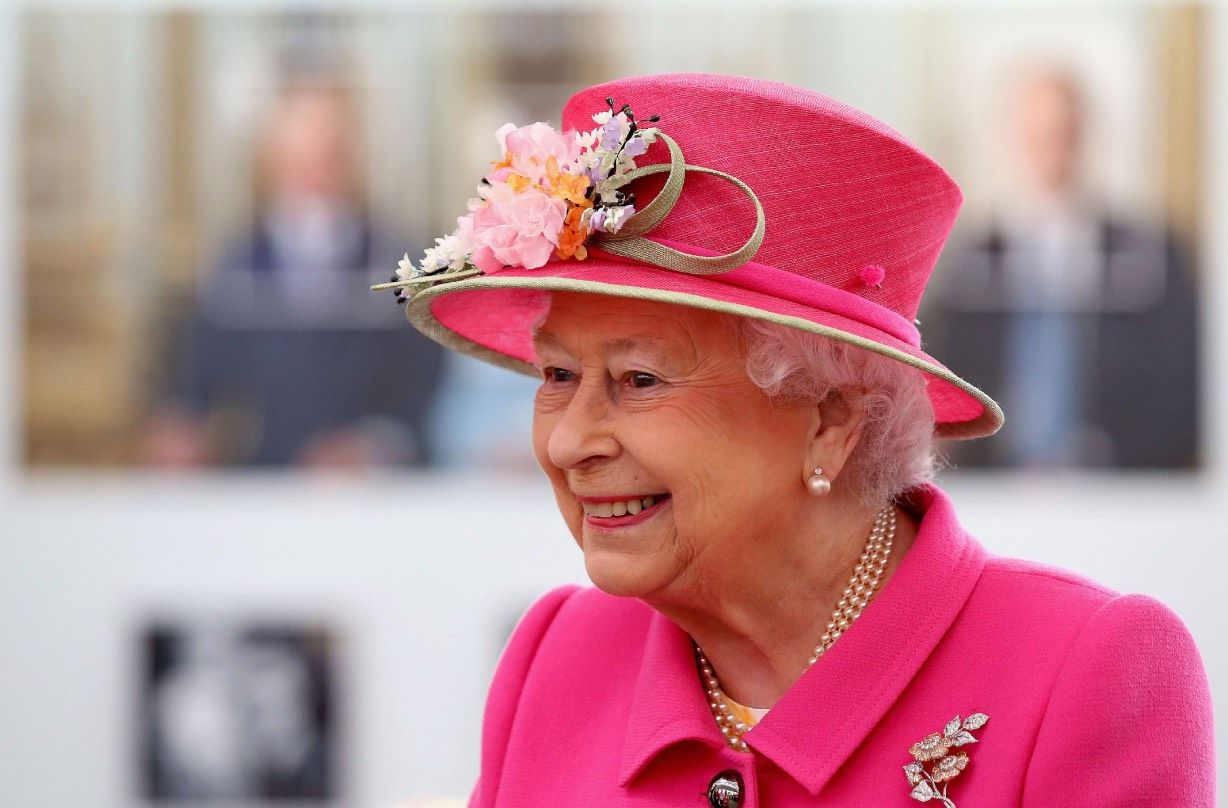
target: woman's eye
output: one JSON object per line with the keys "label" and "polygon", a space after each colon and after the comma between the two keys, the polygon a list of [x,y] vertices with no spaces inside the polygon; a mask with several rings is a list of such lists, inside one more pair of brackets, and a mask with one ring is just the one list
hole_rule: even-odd
{"label": "woman's eye", "polygon": [[546,380],[554,382],[567,382],[572,380],[574,376],[571,372],[565,369],[556,367],[548,367],[543,369],[543,375]]}
{"label": "woman's eye", "polygon": [[633,372],[629,374],[629,380],[633,387],[642,388],[649,387],[657,384],[659,380],[652,374],[644,372]]}

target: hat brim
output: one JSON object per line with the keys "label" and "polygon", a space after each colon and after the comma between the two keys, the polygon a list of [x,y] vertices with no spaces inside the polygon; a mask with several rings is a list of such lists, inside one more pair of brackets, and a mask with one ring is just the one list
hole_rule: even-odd
{"label": "hat brim", "polygon": [[615,260],[592,258],[585,261],[553,262],[538,270],[508,269],[492,274],[439,284],[415,293],[406,307],[408,320],[423,334],[449,348],[511,370],[537,376],[531,328],[544,314],[549,292],[564,291],[670,303],[758,319],[839,340],[900,361],[923,372],[935,413],[935,436],[948,439],[968,439],[993,435],[1004,422],[1002,410],[994,400],[915,346],[866,323],[767,293],[722,284],[719,276],[700,276]]}

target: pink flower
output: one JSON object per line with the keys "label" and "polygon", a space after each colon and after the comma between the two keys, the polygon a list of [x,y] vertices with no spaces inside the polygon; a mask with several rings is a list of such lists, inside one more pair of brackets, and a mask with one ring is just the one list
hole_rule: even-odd
{"label": "pink flower", "polygon": [[473,247],[472,262],[486,273],[496,272],[506,266],[538,268],[546,263],[557,246],[559,234],[563,227],[567,206],[564,200],[533,190],[516,193],[506,183],[496,183],[483,189],[486,204],[477,208],[472,215],[472,229],[470,236]]}
{"label": "pink flower", "polygon": [[472,249],[473,217],[473,213],[468,213],[457,218],[457,227],[455,234],[459,243],[459,248],[462,253],[467,253]]}
{"label": "pink flower", "polygon": [[581,147],[573,133],[561,134],[548,124],[539,121],[528,126],[518,127],[511,123],[504,124],[495,134],[505,157],[485,179],[493,183],[504,181],[510,173],[519,174],[529,179],[533,185],[543,185],[548,157],[554,157],[560,171],[571,171],[581,152]]}

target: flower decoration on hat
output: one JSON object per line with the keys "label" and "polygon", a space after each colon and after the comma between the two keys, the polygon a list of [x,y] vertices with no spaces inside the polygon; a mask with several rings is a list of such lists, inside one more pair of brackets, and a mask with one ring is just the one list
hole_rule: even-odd
{"label": "flower decoration on hat", "polygon": [[606,99],[609,108],[592,116],[597,126],[590,131],[560,133],[544,122],[518,127],[508,122],[494,133],[504,155],[483,178],[454,232],[438,239],[415,267],[406,253],[390,283],[373,286],[373,290],[396,289],[399,303],[404,301],[407,288],[494,272],[507,267],[540,268],[553,259],[586,259],[593,234],[617,234],[635,213],[635,197],[621,189],[631,180],[636,161],[659,136],[656,114],[640,122],[627,104],[616,110],[613,98]]}
{"label": "flower decoration on hat", "polygon": [[[763,208],[751,189],[739,179],[719,170],[686,164],[678,144],[656,126],[660,115],[637,121],[629,104],[617,109],[613,98],[606,98],[608,108],[591,116],[597,126],[589,131],[560,133],[544,122],[520,127],[507,123],[495,133],[504,155],[482,180],[453,233],[436,239],[416,266],[406,253],[390,283],[372,285],[372,291],[396,290],[398,303],[408,299],[414,289],[495,272],[511,267],[537,270],[553,260],[586,260],[590,243],[598,242],[605,252],[691,274],[711,274],[729,271],[749,261],[764,240],[765,222]],[[707,173],[734,183],[754,204],[757,220],[754,232],[739,249],[720,255],[694,255],[642,238],[665,218],[679,198],[687,172]],[[627,184],[645,175],[669,172],[659,193],[638,211],[634,194],[623,190]],[[635,162],[658,139],[666,144],[670,162],[639,167]]]}

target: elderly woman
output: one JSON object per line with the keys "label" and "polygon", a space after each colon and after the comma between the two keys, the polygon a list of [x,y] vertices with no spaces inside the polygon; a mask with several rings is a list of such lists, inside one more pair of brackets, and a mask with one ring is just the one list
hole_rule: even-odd
{"label": "elderly woman", "polygon": [[1003,420],[996,403],[923,352],[914,319],[921,294],[961,202],[960,190],[942,168],[887,126],[830,98],[783,84],[724,76],[668,75],[622,80],[578,92],[563,110],[564,134],[544,124],[499,129],[502,153],[453,233],[382,288],[396,288],[415,327],[449,347],[540,377],[532,443],[596,589],[565,587],[544,596],[522,619],[502,657],[489,695],[474,806],[887,806],[926,802],[947,806],[1212,806],[1214,798],[1213,736],[1207,683],[1197,651],[1179,618],[1152,598],[1119,594],[1067,572],[990,555],[959,525],[950,500],[934,484],[936,437],[973,438],[996,432]]}

